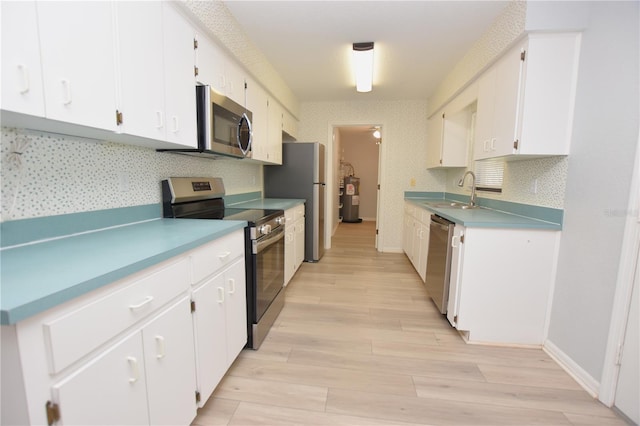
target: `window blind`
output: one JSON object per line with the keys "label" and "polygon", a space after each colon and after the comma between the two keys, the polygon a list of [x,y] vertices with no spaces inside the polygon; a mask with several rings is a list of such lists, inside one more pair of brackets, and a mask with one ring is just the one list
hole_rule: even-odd
{"label": "window blind", "polygon": [[490,159],[486,160],[478,161],[475,162],[476,188],[479,190],[498,192],[502,192],[504,168],[504,161],[501,159]]}

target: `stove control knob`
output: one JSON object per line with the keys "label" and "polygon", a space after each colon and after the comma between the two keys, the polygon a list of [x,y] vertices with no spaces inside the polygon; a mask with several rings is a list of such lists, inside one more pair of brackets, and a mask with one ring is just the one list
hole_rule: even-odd
{"label": "stove control knob", "polygon": [[262,225],[259,229],[259,233],[262,235],[266,235],[270,233],[271,231],[271,226],[267,224],[266,225]]}
{"label": "stove control knob", "polygon": [[279,225],[284,225],[286,222],[286,217],[282,216],[277,218],[276,219],[276,223]]}

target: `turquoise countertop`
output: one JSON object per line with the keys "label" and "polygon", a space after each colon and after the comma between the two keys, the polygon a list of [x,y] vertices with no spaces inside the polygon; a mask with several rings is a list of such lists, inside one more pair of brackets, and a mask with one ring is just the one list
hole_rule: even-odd
{"label": "turquoise countertop", "polygon": [[218,238],[235,230],[242,229],[247,225],[245,221],[224,221],[180,219],[153,219],[148,221],[5,248],[0,252],[1,266],[0,276],[1,280],[0,323],[6,325],[15,323],[108,284]]}
{"label": "turquoise countertop", "polygon": [[[405,194],[405,200],[417,206],[428,210],[455,223],[466,227],[499,228],[516,228],[525,229],[562,230],[562,217],[561,210],[522,205],[506,203],[502,202],[499,206],[506,209],[511,208],[524,214],[518,214],[508,211],[499,210],[483,206],[472,209],[465,209],[434,206],[436,204],[451,201],[466,203],[466,200],[444,198]],[[525,213],[530,212],[530,216]]]}
{"label": "turquoise countertop", "polygon": [[301,204],[305,203],[306,199],[287,199],[265,198],[251,200],[228,205],[231,207],[254,208],[263,209],[279,209],[286,210],[294,207]]}

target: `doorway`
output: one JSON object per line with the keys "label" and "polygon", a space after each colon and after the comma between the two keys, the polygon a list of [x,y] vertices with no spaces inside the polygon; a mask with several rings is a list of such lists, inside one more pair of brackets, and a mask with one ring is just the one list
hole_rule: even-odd
{"label": "doorway", "polygon": [[334,167],[336,180],[335,185],[337,189],[336,228],[341,223],[374,222],[376,235],[375,242],[375,248],[379,247],[378,235],[380,234],[379,212],[380,200],[380,167],[381,161],[382,125],[349,125],[333,126],[333,137]]}

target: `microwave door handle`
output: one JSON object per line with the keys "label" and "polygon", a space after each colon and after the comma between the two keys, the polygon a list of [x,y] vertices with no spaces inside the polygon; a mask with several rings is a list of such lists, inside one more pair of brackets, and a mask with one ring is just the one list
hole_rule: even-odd
{"label": "microwave door handle", "polygon": [[[243,155],[246,156],[251,149],[252,139],[252,127],[250,121],[245,111],[242,116],[238,123],[237,144]],[[244,149],[241,142],[241,138],[242,134],[241,129],[243,125],[245,121],[248,128],[248,140],[246,149]]]}

